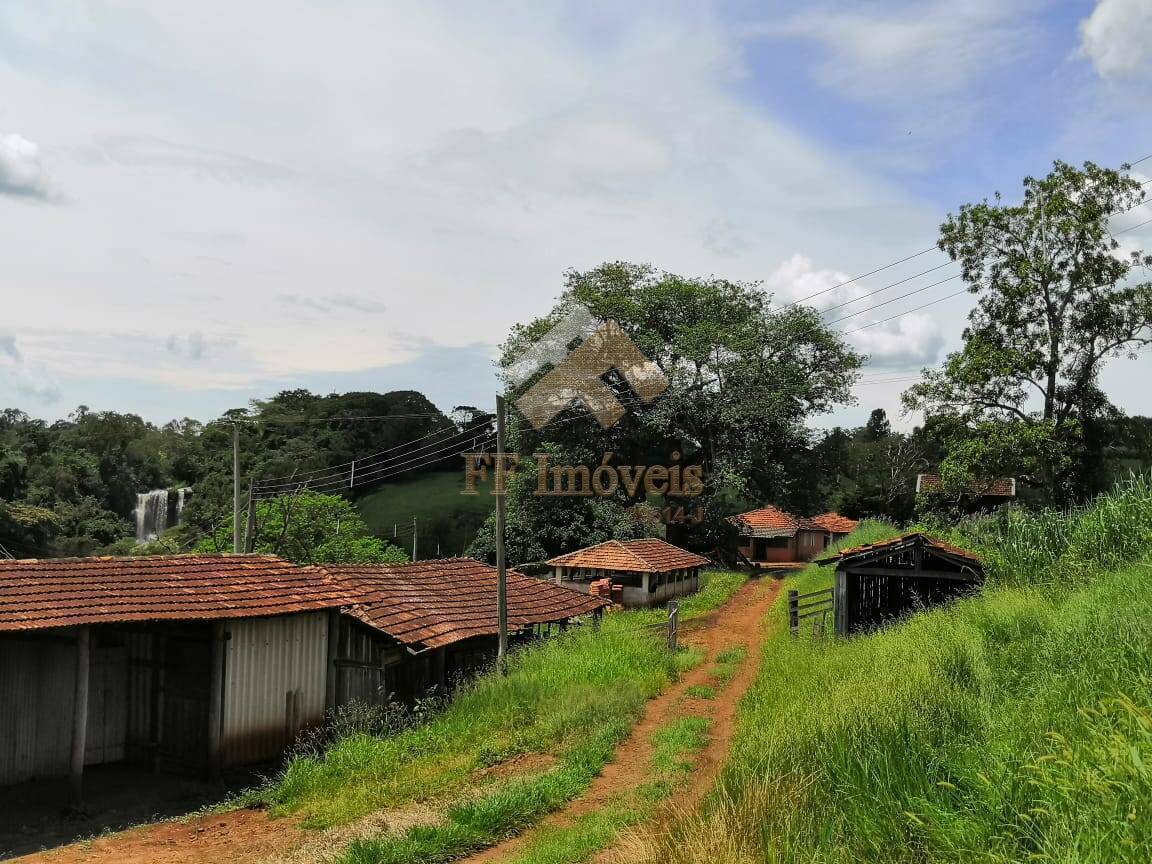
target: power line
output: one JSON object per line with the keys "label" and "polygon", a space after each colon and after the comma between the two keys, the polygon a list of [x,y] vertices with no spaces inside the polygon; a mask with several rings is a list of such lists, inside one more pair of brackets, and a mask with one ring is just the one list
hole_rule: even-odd
{"label": "power line", "polygon": [[937,286],[961,277],[963,275],[958,273],[951,276],[880,303],[870,306],[829,322],[829,326],[845,321],[865,313],[882,307],[930,289]]}
{"label": "power line", "polygon": [[953,262],[949,261],[928,269],[860,296],[832,306],[826,307],[821,311],[823,315],[828,312],[863,300],[889,289],[900,285],[919,277],[935,271],[947,266]]}

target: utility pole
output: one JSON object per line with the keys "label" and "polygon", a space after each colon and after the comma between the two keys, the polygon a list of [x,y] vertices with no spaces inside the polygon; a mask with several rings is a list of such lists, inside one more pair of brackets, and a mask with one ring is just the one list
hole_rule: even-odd
{"label": "utility pole", "polygon": [[417,520],[414,515],[413,520],[412,558],[412,562],[417,560]]}
{"label": "utility pole", "polygon": [[498,642],[497,663],[502,672],[506,670],[506,658],[508,647],[508,630],[506,584],[504,470],[505,430],[505,417],[506,409],[504,397],[499,394],[496,399],[496,411],[497,447],[495,473],[496,512],[495,524],[497,582]]}
{"label": "utility pole", "polygon": [[243,551],[242,542],[240,470],[240,423],[234,420],[233,425],[233,474],[234,498],[233,505],[234,527],[233,550],[237,555]]}
{"label": "utility pole", "polygon": [[254,479],[250,479],[250,483],[248,495],[247,515],[245,532],[244,547],[244,551],[250,554],[254,551],[255,541],[255,510],[254,487]]}

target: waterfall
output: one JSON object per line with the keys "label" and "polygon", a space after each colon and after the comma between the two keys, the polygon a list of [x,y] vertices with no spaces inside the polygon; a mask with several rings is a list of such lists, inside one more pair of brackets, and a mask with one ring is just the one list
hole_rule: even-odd
{"label": "waterfall", "polygon": [[159,489],[137,494],[137,506],[134,511],[136,526],[136,542],[141,543],[154,541],[169,528],[180,524],[187,494],[191,490],[187,488],[180,488],[175,490]]}

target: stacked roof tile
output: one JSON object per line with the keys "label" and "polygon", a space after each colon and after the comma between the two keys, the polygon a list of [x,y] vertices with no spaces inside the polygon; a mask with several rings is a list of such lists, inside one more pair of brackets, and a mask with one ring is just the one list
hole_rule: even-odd
{"label": "stacked roof tile", "polygon": [[894,538],[869,544],[864,544],[840,550],[838,554],[818,562],[824,564],[864,554],[899,548],[918,541],[928,548],[932,548],[978,564],[980,560],[976,554],[922,532],[910,532]]}
{"label": "stacked roof tile", "polygon": [[730,517],[729,521],[742,531],[745,536],[765,537],[792,537],[800,530],[827,531],[824,527],[813,520],[786,512],[774,506],[769,505],[765,507]]}
{"label": "stacked roof tile", "polygon": [[661,573],[681,569],[705,566],[711,563],[707,558],[687,551],[658,538],[649,538],[622,541],[612,540],[559,556],[546,562],[552,566],[597,569],[622,572]]}
{"label": "stacked roof tile", "polygon": [[[495,568],[465,557],[392,565],[323,565],[323,569],[355,600],[354,614],[367,624],[382,631],[402,643],[432,649],[473,637],[495,635],[498,631]],[[510,570],[507,575],[508,621],[510,629],[567,620],[610,605],[606,601]]]}
{"label": "stacked roof tile", "polygon": [[75,625],[152,621],[197,620],[270,616],[339,607],[350,602],[341,587],[316,567],[299,567],[272,555],[212,555],[193,554],[142,557],[0,560],[0,631],[32,630]]}
{"label": "stacked roof tile", "polygon": [[818,516],[812,517],[811,521],[833,534],[850,534],[859,524],[857,520],[853,520],[834,512],[829,512]]}

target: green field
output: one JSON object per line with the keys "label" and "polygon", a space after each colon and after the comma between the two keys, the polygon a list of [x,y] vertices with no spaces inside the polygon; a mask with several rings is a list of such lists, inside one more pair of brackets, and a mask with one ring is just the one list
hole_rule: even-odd
{"label": "green field", "polygon": [[[788,636],[782,603],[772,609],[778,625],[764,646],[760,678],[742,703],[740,728],[718,787],[700,812],[685,815],[644,853],[627,860],[649,864],[784,862],[920,862],[1095,864],[1147,861],[1152,842],[1152,674],[1152,484],[1137,479],[1077,513],[1020,513],[963,523],[949,538],[982,552],[992,571],[983,595],[916,615],[877,634],[844,640]],[[802,592],[829,585],[829,570],[812,567],[789,582]],[[854,539],[875,540],[896,530],[871,522]]]}
{"label": "green field", "polygon": [[399,526],[397,543],[412,554],[412,519],[416,519],[417,541],[417,558],[461,556],[494,506],[494,498],[490,495],[486,484],[478,484],[479,495],[463,495],[463,471],[448,471],[419,475],[413,479],[388,483],[378,490],[358,500],[356,506],[372,532],[378,536],[392,539],[394,526]]}

